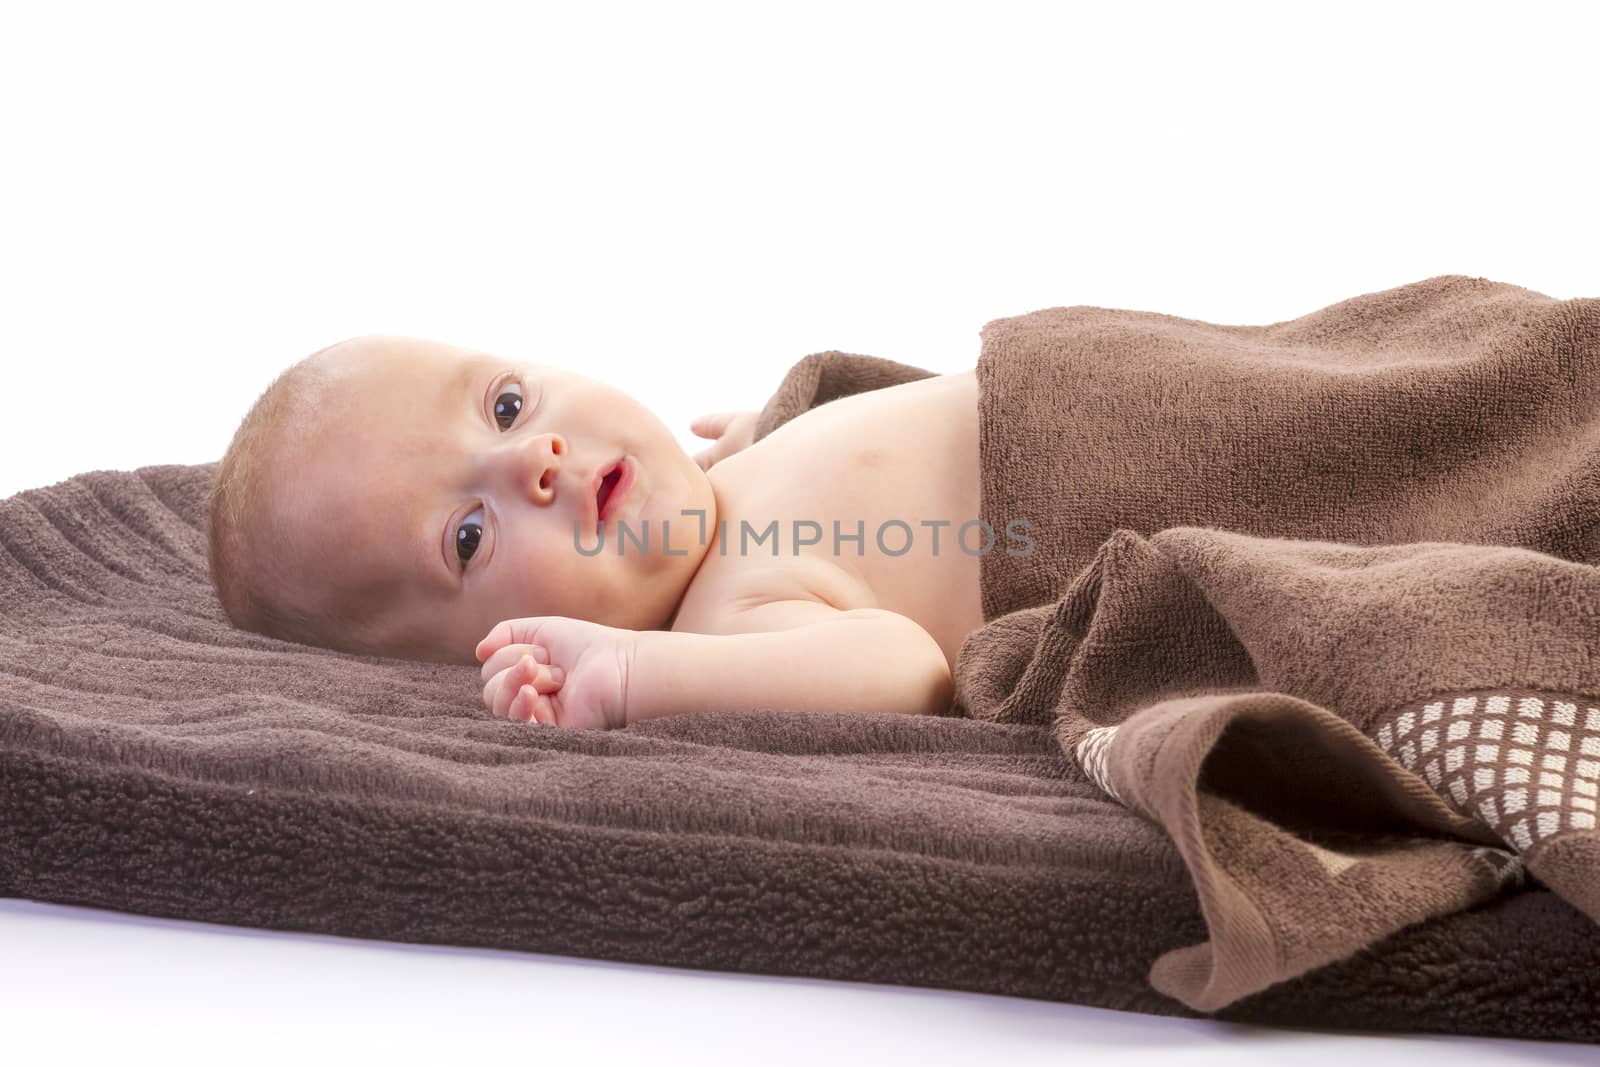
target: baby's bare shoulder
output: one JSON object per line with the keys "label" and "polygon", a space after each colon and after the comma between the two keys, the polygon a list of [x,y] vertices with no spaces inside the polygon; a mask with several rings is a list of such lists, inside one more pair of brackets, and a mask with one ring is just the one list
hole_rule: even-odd
{"label": "baby's bare shoulder", "polygon": [[688,590],[673,621],[672,630],[722,634],[744,632],[752,628],[751,609],[782,602],[813,603],[839,611],[876,606],[876,598],[858,578],[828,558],[807,554],[771,557],[752,555],[717,555],[715,545]]}

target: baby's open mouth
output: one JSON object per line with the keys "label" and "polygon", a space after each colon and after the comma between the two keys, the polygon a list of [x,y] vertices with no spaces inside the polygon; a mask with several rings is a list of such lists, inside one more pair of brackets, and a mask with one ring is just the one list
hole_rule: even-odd
{"label": "baby's open mouth", "polygon": [[604,475],[600,483],[597,495],[598,514],[603,518],[605,514],[607,502],[613,490],[620,479],[621,467],[617,465]]}
{"label": "baby's open mouth", "polygon": [[631,487],[636,479],[635,463],[625,455],[602,474],[596,489],[596,516],[598,522],[606,522],[621,508],[631,492]]}

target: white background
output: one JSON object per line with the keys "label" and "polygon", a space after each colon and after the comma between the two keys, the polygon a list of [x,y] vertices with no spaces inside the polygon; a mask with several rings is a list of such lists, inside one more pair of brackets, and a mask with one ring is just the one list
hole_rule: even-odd
{"label": "white background", "polygon": [[[1279,322],[1358,294],[1448,273],[1479,275],[1561,297],[1600,296],[1598,8],[1586,3],[1060,4],[352,4],[4,4],[0,16],[0,496],[92,469],[217,460],[245,409],[279,370],[319,347],[358,333],[408,333],[573,368],[619,385],[652,407],[696,450],[686,422],[699,411],[759,407],[800,355],[834,347],[951,371],[973,365],[984,321],[1062,303],[1137,308],[1225,323]],[[503,954],[470,954],[125,920],[9,902],[0,965],[0,1041],[85,1039],[89,1019],[114,1019],[105,1048],[124,1051],[155,1035],[178,1048],[278,1049],[302,1032],[311,1046],[479,1052],[491,1045],[529,1060],[605,1056],[619,1047],[670,1060],[700,1035],[745,1025],[797,1059],[881,1057],[914,1041],[924,1062],[1035,1056],[1151,1057],[1273,1062],[1286,1046],[1065,1005],[699,974]],[[604,974],[623,975],[581,1013],[566,996]],[[714,1041],[699,1062],[743,1062],[760,1050]],[[251,975],[225,978],[197,960],[250,959]],[[1491,1062],[1505,1046],[1473,1041],[1471,1062]]]}

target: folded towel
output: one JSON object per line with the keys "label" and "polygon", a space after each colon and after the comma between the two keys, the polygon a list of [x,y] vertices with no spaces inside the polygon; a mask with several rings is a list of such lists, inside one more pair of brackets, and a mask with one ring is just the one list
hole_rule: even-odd
{"label": "folded towel", "polygon": [[[1048,725],[1064,751],[1111,797],[1160,825],[1181,853],[1206,920],[1207,940],[1162,955],[1149,971],[1152,987],[1204,1012],[1351,955],[1416,922],[1462,910],[1533,880],[1600,922],[1600,655],[1600,465],[1600,299],[1562,300],[1478,278],[1443,276],[1351,299],[1273,326],[1226,326],[1147,312],[1086,307],[1052,308],[991,322],[982,330],[978,374],[983,518],[997,529],[1018,518],[1032,522],[1033,554],[987,553],[980,563],[985,624],[967,638],[956,665],[957,710],[980,720]],[[916,368],[833,351],[802,360],[761,415],[764,432],[806,409],[811,380],[826,384],[826,399],[918,376]]]}

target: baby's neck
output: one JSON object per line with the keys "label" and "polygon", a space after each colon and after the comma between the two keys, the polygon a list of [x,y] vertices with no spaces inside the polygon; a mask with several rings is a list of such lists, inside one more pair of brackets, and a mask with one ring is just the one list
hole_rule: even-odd
{"label": "baby's neck", "polygon": [[[714,467],[706,475],[711,489],[704,511],[703,521],[698,512],[686,516],[688,528],[694,531],[688,545],[682,546],[689,553],[681,558],[686,571],[665,619],[651,629],[660,630],[671,630],[674,626],[687,595],[706,560],[711,556],[718,520],[723,511],[720,491]],[[676,537],[674,539],[675,547],[673,555],[677,555]],[[675,521],[672,528],[678,528]]]}

